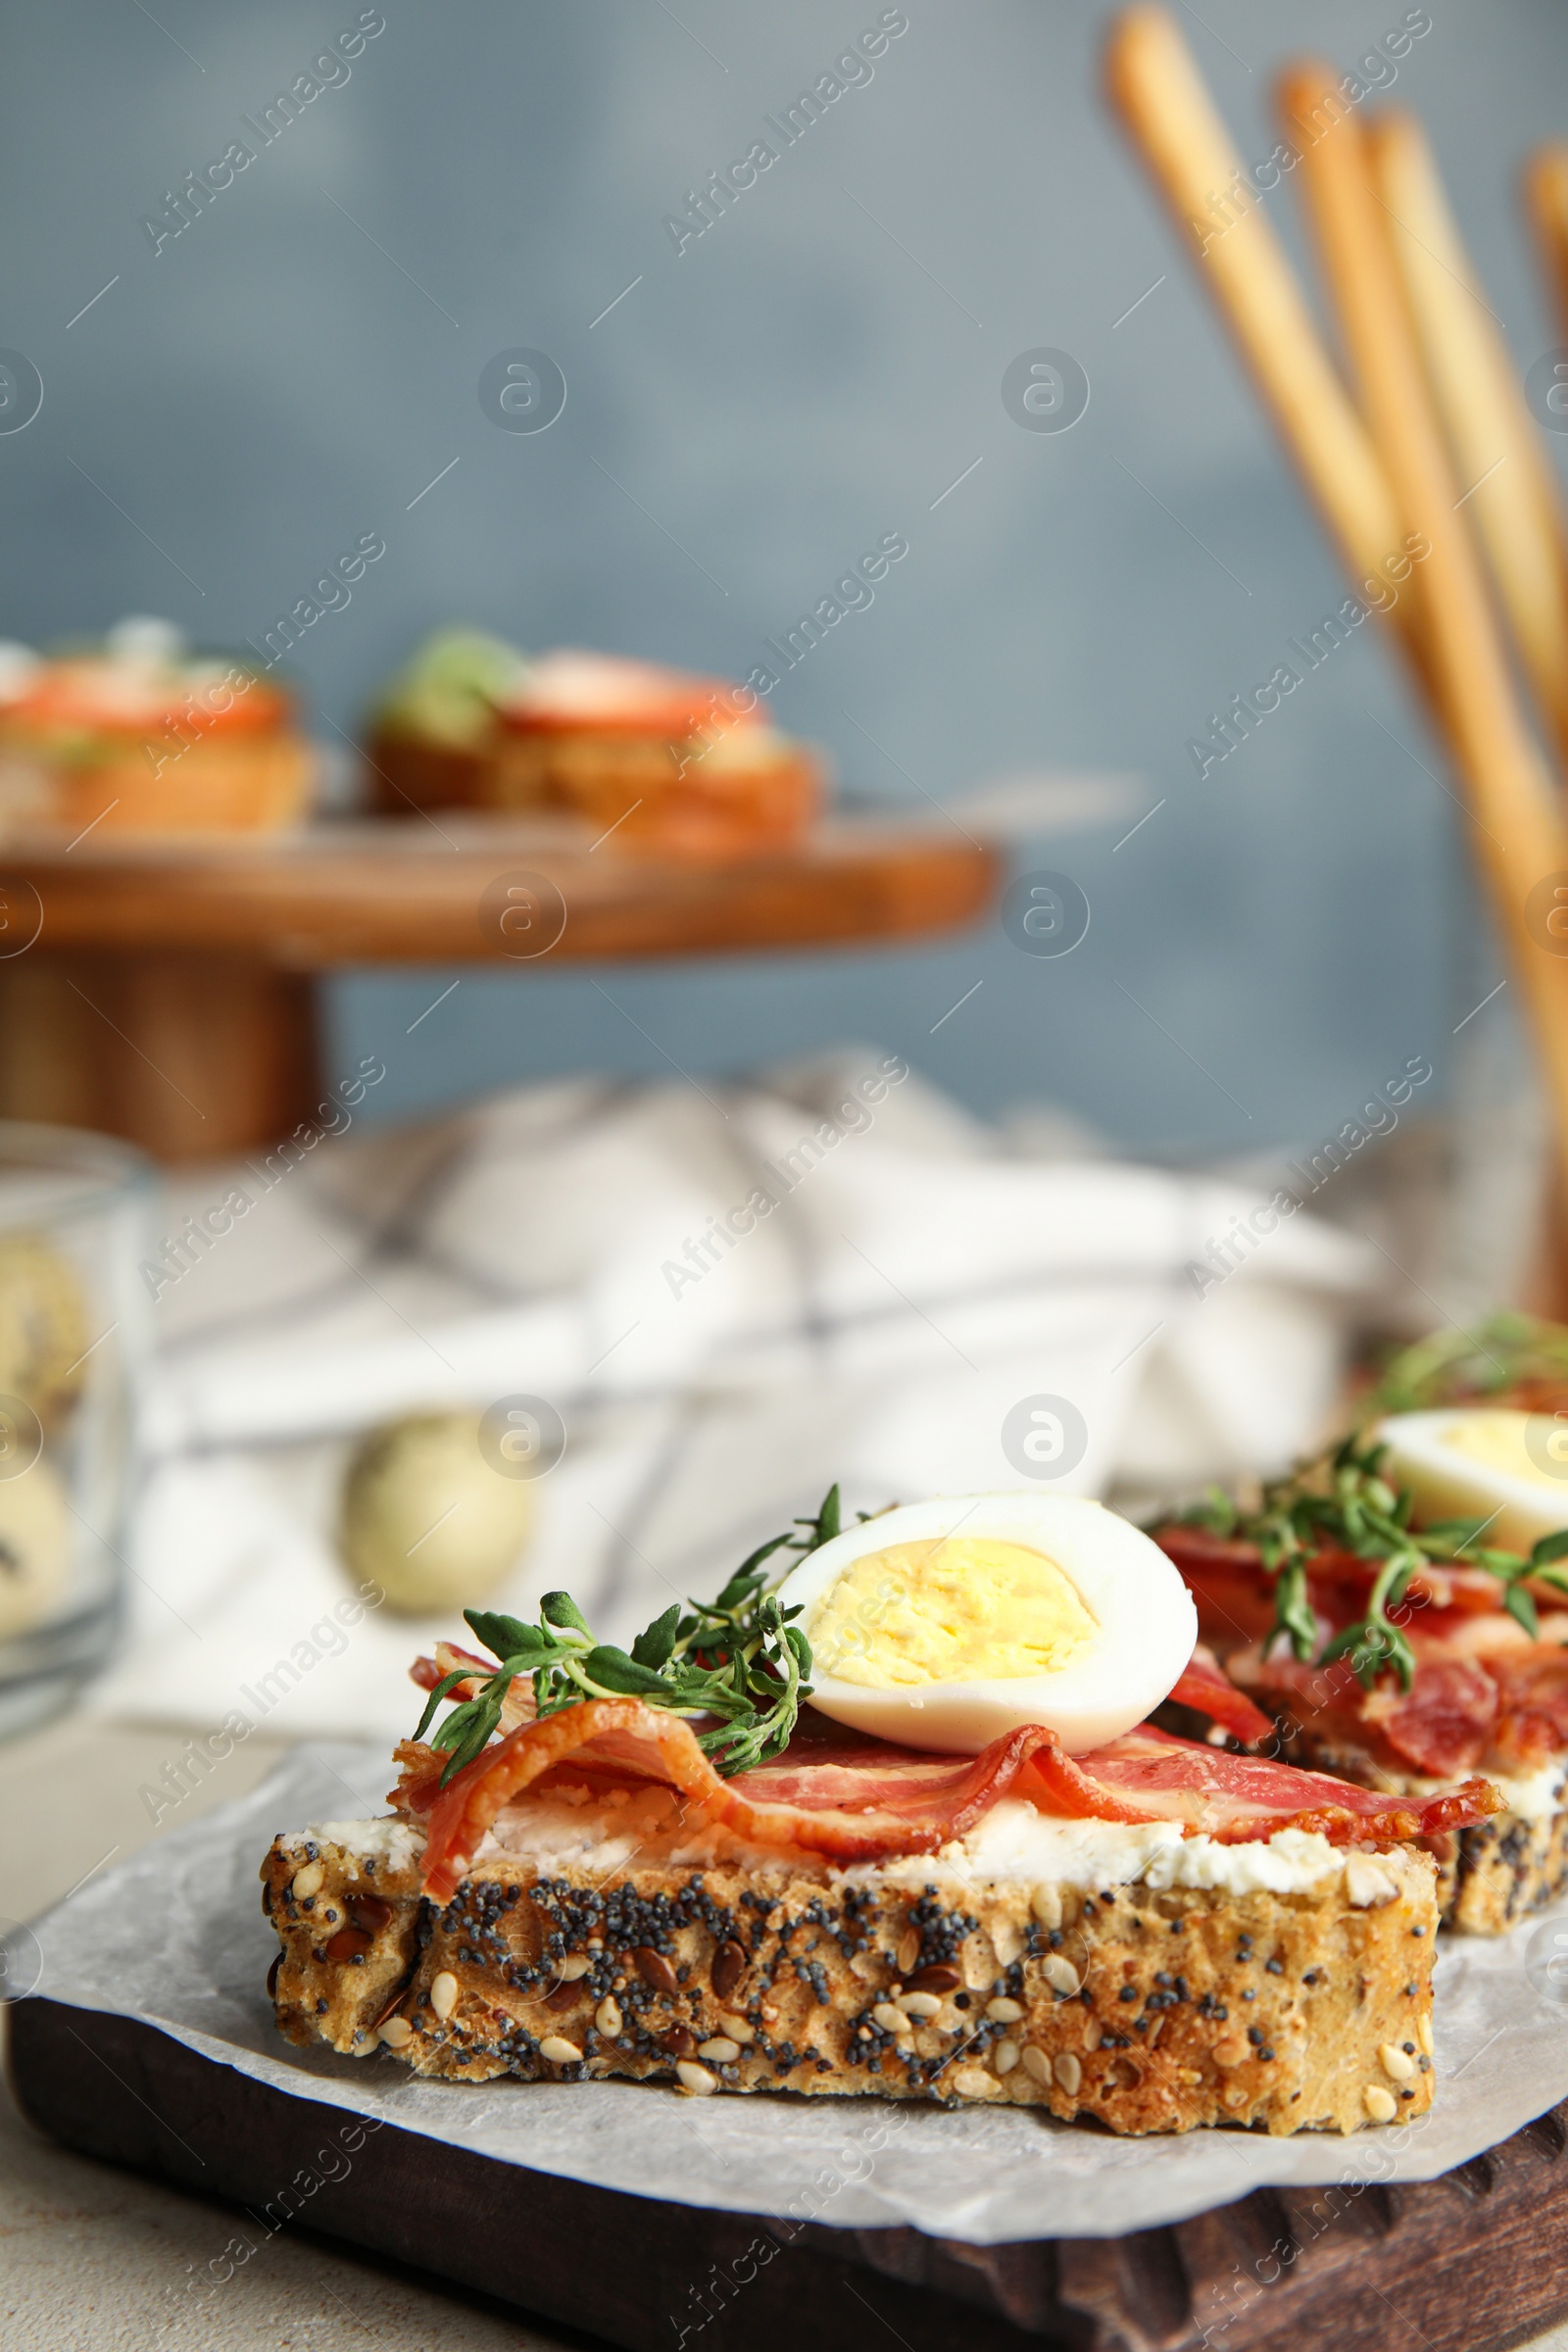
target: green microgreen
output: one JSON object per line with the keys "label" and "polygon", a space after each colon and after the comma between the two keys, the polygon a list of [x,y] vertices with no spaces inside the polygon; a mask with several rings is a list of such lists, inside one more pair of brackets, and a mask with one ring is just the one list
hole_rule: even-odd
{"label": "green microgreen", "polygon": [[1500,1310],[1470,1329],[1447,1326],[1396,1352],[1361,1407],[1364,1424],[1388,1414],[1498,1397],[1526,1383],[1560,1389],[1568,1380],[1568,1329],[1511,1310]]}
{"label": "green microgreen", "polygon": [[1332,1637],[1318,1662],[1346,1657],[1366,1689],[1390,1669],[1408,1690],[1416,1666],[1409,1642],[1389,1611],[1397,1611],[1413,1575],[1429,1562],[1482,1569],[1503,1583],[1503,1606],[1534,1639],[1539,1627],[1530,1581],[1568,1592],[1568,1528],[1542,1538],[1527,1556],[1481,1542],[1492,1519],[1454,1519],[1413,1529],[1414,1494],[1382,1475],[1387,1446],[1374,1443],[1362,1446],[1352,1434],[1335,1451],[1264,1486],[1257,1509],[1247,1511],[1217,1490],[1180,1515],[1183,1523],[1252,1544],[1273,1582],[1275,1614],[1268,1641],[1284,1637],[1298,1660],[1312,1660],[1319,1635],[1307,1589],[1307,1571],[1316,1556],[1335,1550],[1379,1563],[1363,1617]]}
{"label": "green microgreen", "polygon": [[[796,1620],[801,1609],[781,1607],[776,1588],[798,1561],[840,1534],[840,1496],[835,1485],[816,1513],[754,1549],[711,1602],[672,1603],[624,1649],[598,1642],[577,1605],[562,1591],[543,1595],[537,1625],[491,1611],[464,1610],[474,1637],[500,1663],[472,1696],[454,1705],[430,1744],[447,1753],[441,1786],[481,1752],[499,1728],[504,1703],[517,1676],[531,1677],[538,1718],[591,1697],[632,1696],[681,1716],[714,1719],[695,1735],[719,1773],[726,1778],[780,1754],[792,1735],[801,1702],[810,1694],[811,1651]],[[441,1702],[475,1670],[461,1666],[444,1676],[431,1694],[414,1737],[422,1740]],[[770,1577],[766,1564],[788,1554],[782,1573]]]}

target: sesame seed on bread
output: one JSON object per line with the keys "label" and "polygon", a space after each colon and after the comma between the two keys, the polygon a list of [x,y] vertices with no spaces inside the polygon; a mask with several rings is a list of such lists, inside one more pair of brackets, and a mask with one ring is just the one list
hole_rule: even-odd
{"label": "sesame seed on bread", "polygon": [[283,2035],[364,2058],[386,2052],[422,2075],[462,2081],[625,2078],[662,2082],[691,2094],[766,2089],[1035,2106],[1132,2134],[1229,2123],[1282,2134],[1308,2128],[1344,2132],[1423,2112],[1433,2096],[1431,1971],[1438,1915],[1433,1858],[1409,1847],[1352,1852],[1310,1891],[1287,1893],[1123,1885],[1100,1889],[965,1879],[942,1860],[839,1871],[808,1857],[630,1864],[600,1873],[587,1857],[549,1872],[504,1853],[479,1862],[444,1907],[421,1894],[418,1833],[386,1821],[278,1837],[263,1865],[264,1903],[281,1941],[269,1983]]}
{"label": "sesame seed on bread", "polygon": [[[1506,1809],[1474,1826],[1429,1840],[1439,1864],[1438,1895],[1442,1924],[1470,1934],[1499,1935],[1562,1897],[1568,1886],[1568,1758],[1561,1759],[1565,1785],[1556,1791],[1560,1809],[1537,1817]],[[1290,1729],[1280,1751],[1290,1762],[1392,1795],[1418,1798],[1430,1784],[1386,1766],[1361,1747],[1343,1739],[1325,1738],[1298,1726]]]}

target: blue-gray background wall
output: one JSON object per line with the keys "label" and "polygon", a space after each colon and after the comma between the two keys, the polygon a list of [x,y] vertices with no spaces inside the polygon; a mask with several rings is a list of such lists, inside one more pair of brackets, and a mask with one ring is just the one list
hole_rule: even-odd
{"label": "blue-gray background wall", "polygon": [[[62,0],[7,13],[0,171],[7,257],[0,342],[27,353],[47,386],[38,420],[0,442],[0,632],[36,641],[160,611],[211,645],[258,637],[361,532],[382,533],[387,555],[299,647],[296,669],[321,722],[351,732],[370,691],[425,629],[460,615],[533,645],[580,642],[737,674],[879,534],[906,532],[910,554],[774,697],[783,724],[827,744],[854,785],[921,811],[1002,772],[1072,765],[1135,771],[1163,809],[1118,850],[1125,822],[1023,855],[1073,872],[1095,906],[1090,938],[1061,962],[1021,956],[995,930],[932,952],[686,965],[568,977],[472,975],[409,1036],[408,1026],[453,975],[352,976],[335,987],[333,1056],[378,1049],[390,1065],[378,1114],[567,1068],[716,1071],[858,1036],[885,1039],[982,1112],[1049,1097],[1139,1150],[1226,1151],[1336,1126],[1368,1085],[1418,1052],[1445,1067],[1479,959],[1444,768],[1370,628],[1314,673],[1246,748],[1200,782],[1184,747],[1210,710],[1268,671],[1343,591],[1334,563],[1097,87],[1105,10],[1085,0],[906,0],[908,30],[710,231],[678,255],[662,220],[881,15],[875,3],[623,0],[381,0],[386,28],[188,229],[155,254],[139,220],[359,15],[355,6]],[[1521,153],[1564,127],[1568,18],[1552,0],[1432,1],[1433,27],[1402,62],[1395,93],[1425,116],[1494,303],[1525,362],[1557,340],[1533,276],[1514,194]],[[1306,44],[1347,65],[1404,16],[1400,2],[1210,0],[1183,23],[1249,157],[1268,153],[1270,68]],[[518,344],[550,351],[570,384],[561,421],[537,436],[496,430],[475,396],[484,362]],[[1076,354],[1094,388],[1083,421],[1057,436],[1019,430],[999,394],[1006,363],[1036,345]],[[1287,193],[1272,209],[1300,252]]]}

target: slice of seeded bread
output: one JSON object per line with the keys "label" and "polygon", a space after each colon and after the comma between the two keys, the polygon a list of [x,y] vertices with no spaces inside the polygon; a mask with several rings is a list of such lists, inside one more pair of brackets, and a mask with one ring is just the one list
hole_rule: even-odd
{"label": "slice of seeded bread", "polygon": [[388,2050],[421,2074],[458,2080],[639,2078],[673,2083],[691,2094],[770,2089],[1035,2105],[1132,2134],[1228,2123],[1283,2134],[1306,2128],[1346,2132],[1424,2111],[1433,2094],[1431,1975],[1437,1915],[1433,1859],[1410,1848],[1355,1853],[1308,1893],[972,1884],[932,1863],[840,1873],[805,1860],[768,1867],[672,1865],[549,1876],[503,1856],[475,1871],[445,1908],[420,1895],[416,1834],[382,1821],[278,1837],[263,1865],[264,1903],[282,1943],[268,1984],[284,2036],[361,2056]]}
{"label": "slice of seeded bread", "polygon": [[[1535,1819],[1504,1809],[1482,1824],[1429,1840],[1439,1862],[1438,1894],[1442,1923],[1467,1933],[1499,1935],[1559,1899],[1568,1888],[1568,1807]],[[1384,1767],[1357,1745],[1297,1728],[1285,1739],[1280,1751],[1286,1761],[1396,1796],[1418,1796],[1432,1785]],[[1557,1790],[1559,1804],[1568,1796],[1567,1786]],[[1564,1759],[1564,1779],[1568,1784],[1568,1759]]]}

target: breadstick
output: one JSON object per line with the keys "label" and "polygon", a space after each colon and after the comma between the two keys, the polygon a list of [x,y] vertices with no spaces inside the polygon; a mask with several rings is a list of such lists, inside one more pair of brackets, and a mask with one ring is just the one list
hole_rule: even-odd
{"label": "breadstick", "polygon": [[1502,335],[1484,299],[1450,214],[1428,142],[1415,119],[1400,110],[1379,115],[1366,130],[1370,157],[1406,300],[1469,509],[1523,666],[1543,715],[1568,758],[1568,568],[1561,503]]}
{"label": "breadstick", "polygon": [[[1373,444],[1324,346],[1290,267],[1173,19],[1159,6],[1134,6],[1114,20],[1105,57],[1107,89],[1179,226],[1189,235],[1211,293],[1239,345],[1306,485],[1340,544],[1357,586],[1378,577],[1388,558],[1398,550],[1403,526]],[[1400,598],[1395,616],[1406,617],[1410,600]]]}
{"label": "breadstick", "polygon": [[1527,206],[1536,234],[1542,262],[1557,311],[1560,330],[1568,336],[1568,145],[1558,143],[1538,149],[1528,160],[1523,177]]}
{"label": "breadstick", "polygon": [[1414,575],[1435,686],[1467,793],[1478,852],[1497,905],[1515,977],[1530,1007],[1553,1109],[1560,1167],[1568,1182],[1568,960],[1544,952],[1529,932],[1525,906],[1533,885],[1554,872],[1568,872],[1568,837],[1537,747],[1525,726],[1472,540],[1458,506],[1459,495],[1396,265],[1387,215],[1379,202],[1361,124],[1346,107],[1329,68],[1305,63],[1285,72],[1278,86],[1285,124],[1328,123],[1302,152],[1303,191],[1367,416],[1406,528],[1424,534],[1431,549]]}

